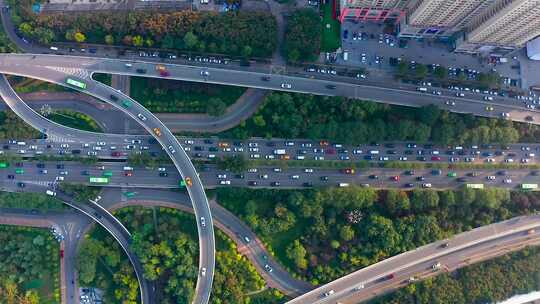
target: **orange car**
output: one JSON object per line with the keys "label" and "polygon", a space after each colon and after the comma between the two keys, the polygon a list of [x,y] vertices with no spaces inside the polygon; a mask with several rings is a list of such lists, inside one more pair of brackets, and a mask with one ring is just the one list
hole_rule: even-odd
{"label": "orange car", "polygon": [[224,148],[229,147],[229,143],[225,142],[219,142],[218,145],[219,147]]}
{"label": "orange car", "polygon": [[158,137],[161,136],[161,130],[158,128],[153,128],[153,131]]}
{"label": "orange car", "polygon": [[192,185],[192,181],[190,177],[186,177],[185,180],[187,186],[191,187]]}

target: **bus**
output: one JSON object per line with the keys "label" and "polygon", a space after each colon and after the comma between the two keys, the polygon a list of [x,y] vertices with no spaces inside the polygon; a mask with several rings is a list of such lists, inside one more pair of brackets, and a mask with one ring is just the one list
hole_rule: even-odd
{"label": "bus", "polygon": [[111,170],[104,170],[102,174],[103,177],[112,177],[112,175],[113,175]]}
{"label": "bus", "polygon": [[524,190],[534,190],[538,189],[538,184],[521,184],[521,189]]}
{"label": "bus", "polygon": [[109,179],[104,177],[90,177],[89,180],[90,183],[93,184],[107,184],[109,183]]}
{"label": "bus", "polygon": [[134,197],[136,193],[135,192],[131,192],[132,191],[128,192],[124,192],[123,195],[128,198]]}
{"label": "bus", "polygon": [[85,83],[81,81],[75,80],[71,78],[67,78],[65,82],[69,85],[85,90],[87,87],[86,83]]}
{"label": "bus", "polygon": [[9,163],[5,162],[0,162],[0,169],[7,168],[9,167]]}
{"label": "bus", "polygon": [[20,168],[17,168],[15,171],[16,174],[24,174],[24,169]]}
{"label": "bus", "polygon": [[484,184],[466,184],[466,188],[473,189],[484,189]]}

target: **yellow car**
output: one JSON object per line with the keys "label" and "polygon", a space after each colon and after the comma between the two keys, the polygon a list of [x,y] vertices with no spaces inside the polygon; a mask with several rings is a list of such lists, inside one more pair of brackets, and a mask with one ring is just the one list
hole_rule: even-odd
{"label": "yellow car", "polygon": [[153,131],[159,138],[161,135],[162,134],[160,129],[158,128],[153,128]]}
{"label": "yellow car", "polygon": [[187,186],[190,187],[192,186],[192,181],[190,177],[186,177],[185,180]]}

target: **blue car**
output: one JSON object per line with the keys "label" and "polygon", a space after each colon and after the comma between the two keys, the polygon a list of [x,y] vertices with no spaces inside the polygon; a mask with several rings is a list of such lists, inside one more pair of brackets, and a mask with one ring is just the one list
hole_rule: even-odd
{"label": "blue car", "polygon": [[343,38],[346,39],[348,39],[348,30],[344,30],[343,34]]}

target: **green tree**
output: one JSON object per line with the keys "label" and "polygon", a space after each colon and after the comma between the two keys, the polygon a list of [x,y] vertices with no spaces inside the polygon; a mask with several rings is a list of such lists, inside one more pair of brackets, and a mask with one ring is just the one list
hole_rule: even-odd
{"label": "green tree", "polygon": [[207,113],[212,116],[220,116],[226,113],[227,106],[220,98],[216,97],[213,98],[210,98],[207,103]]}
{"label": "green tree", "polygon": [[426,65],[422,64],[417,64],[416,66],[415,73],[416,77],[420,79],[425,79],[427,76],[428,72],[428,68]]}
{"label": "green tree", "polygon": [[138,35],[134,36],[133,35],[132,42],[133,46],[140,47],[142,46],[144,42],[144,38],[142,36]]}
{"label": "green tree", "polygon": [[398,67],[398,74],[402,76],[404,76],[408,73],[409,69],[409,65],[405,60],[401,60],[398,64],[397,69]]}
{"label": "green tree", "polygon": [[31,24],[27,22],[24,22],[20,24],[18,28],[21,33],[24,36],[28,37],[32,36],[33,32],[33,28]]}
{"label": "green tree", "polygon": [[76,32],[74,35],[74,40],[79,43],[81,43],[85,41],[86,41],[86,37],[83,33],[79,32]]}
{"label": "green tree", "polygon": [[105,36],[105,43],[109,45],[113,45],[114,43],[114,39],[113,35],[109,35],[111,34]]}
{"label": "green tree", "polygon": [[442,80],[446,79],[448,76],[448,70],[445,68],[441,66],[437,66],[434,71],[434,75],[438,78]]}
{"label": "green tree", "polygon": [[185,47],[190,50],[195,48],[199,43],[199,40],[197,36],[191,31],[190,31],[186,33],[183,39]]}
{"label": "green tree", "polygon": [[294,242],[289,245],[286,250],[286,256],[295,263],[295,266],[303,270],[307,268],[308,264],[308,262],[306,258],[305,258],[307,253],[306,249],[303,247],[299,240],[294,240]]}
{"label": "green tree", "polygon": [[345,241],[349,241],[353,239],[355,235],[354,229],[349,225],[345,225],[340,228],[340,238]]}
{"label": "green tree", "polygon": [[242,51],[242,56],[246,58],[246,59],[250,59],[249,58],[251,55],[253,51],[251,47],[248,45],[244,46],[244,47]]}
{"label": "green tree", "polygon": [[432,105],[424,106],[418,109],[417,116],[420,121],[425,124],[432,127],[439,118],[441,114],[441,110],[436,105],[430,104]]}

